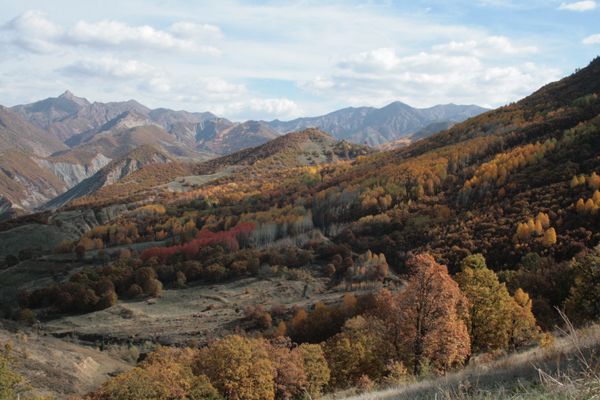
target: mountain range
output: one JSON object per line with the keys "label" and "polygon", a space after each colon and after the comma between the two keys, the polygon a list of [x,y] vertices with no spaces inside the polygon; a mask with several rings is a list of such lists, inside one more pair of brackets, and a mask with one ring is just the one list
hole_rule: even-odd
{"label": "mountain range", "polygon": [[[62,95],[28,104],[0,108],[0,215],[5,214],[4,218],[36,209],[68,191],[81,182],[90,178],[111,162],[115,165],[130,165],[129,160],[137,158],[132,154],[137,148],[150,146],[153,153],[161,156],[147,158],[154,162],[159,160],[200,161],[215,158],[265,143],[289,132],[314,127],[328,132],[336,139],[375,146],[386,144],[393,147],[405,145],[416,139],[439,131],[454,123],[485,111],[482,107],[472,106],[442,105],[419,110],[397,101],[379,109],[370,107],[346,108],[320,117],[302,118],[291,121],[257,121],[233,122],[208,112],[196,113],[159,108],[151,109],[134,100],[104,103],[91,102],[66,90]],[[66,195],[49,204],[63,204]],[[89,186],[88,180],[88,187],[102,186],[101,181]]]}
{"label": "mountain range", "polygon": [[[442,123],[461,122],[488,110],[474,105],[460,105],[450,104],[421,109],[415,108],[401,102],[394,102],[382,108],[365,107],[345,108],[319,117],[301,118],[285,122],[277,120],[268,123],[270,127],[278,132],[283,133],[300,130],[312,127],[321,129],[329,133],[338,139],[358,143],[363,143],[372,146],[378,146],[404,138],[408,138],[427,127]],[[442,128],[431,133],[439,132]]]}

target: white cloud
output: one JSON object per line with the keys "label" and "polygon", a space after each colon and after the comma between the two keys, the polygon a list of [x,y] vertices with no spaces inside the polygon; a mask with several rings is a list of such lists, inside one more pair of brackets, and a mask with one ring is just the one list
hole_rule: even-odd
{"label": "white cloud", "polygon": [[503,57],[509,55],[527,55],[539,52],[536,46],[515,46],[507,37],[501,36],[490,36],[479,40],[457,41],[452,41],[446,44],[434,46],[433,50],[438,52],[457,53],[464,53],[479,57]]}
{"label": "white cloud", "polygon": [[433,46],[430,51],[401,55],[395,49],[389,48],[363,52],[343,58],[336,64],[337,68],[328,76],[319,75],[316,79],[303,82],[301,86],[315,93],[327,96],[335,96],[357,106],[366,104],[380,106],[392,101],[399,99],[416,106],[430,106],[438,103],[453,102],[494,106],[516,100],[530,93],[544,84],[559,77],[560,71],[524,61],[523,62],[499,60],[503,54],[526,54],[537,51],[531,46],[515,46],[507,39],[492,36],[478,40],[451,43]]}
{"label": "white cloud", "polygon": [[379,48],[374,50],[360,53],[351,56],[345,60],[342,60],[338,65],[343,68],[354,69],[359,71],[370,72],[381,70],[390,70],[397,66],[400,61],[393,48]]}
{"label": "white cloud", "polygon": [[561,10],[576,11],[581,12],[593,10],[597,8],[597,3],[593,0],[582,0],[582,1],[567,3],[561,3],[558,9]]}
{"label": "white cloud", "polygon": [[214,38],[218,38],[222,37],[222,33],[219,27],[214,25],[208,24],[198,24],[193,22],[185,21],[180,21],[172,24],[169,30],[176,36],[190,39],[207,38],[205,37]]}
{"label": "white cloud", "polygon": [[[414,7],[390,6],[394,2],[288,1],[251,2],[239,0],[223,0],[216,2],[171,2],[167,8],[162,0],[104,0],[100,3],[57,0],[50,5],[39,0],[5,5],[5,19],[23,13],[0,28],[0,58],[0,77],[3,81],[3,103],[18,104],[61,92],[66,87],[93,100],[105,101],[134,98],[151,107],[165,107],[199,111],[209,110],[231,118],[287,118],[300,110],[316,115],[349,105],[380,105],[398,99],[419,107],[445,102],[472,103],[495,106],[529,93],[539,84],[559,75],[555,69],[545,68],[544,63],[563,65],[577,49],[561,47],[563,29],[543,30],[547,23],[534,20],[527,32],[521,21],[513,26],[519,38],[490,35],[488,29],[513,35],[512,27],[488,17],[482,19],[456,18],[445,11],[456,7],[433,7],[432,12],[420,13]],[[549,8],[547,0],[478,0],[513,9]],[[36,3],[49,13],[23,12],[23,6]],[[527,69],[527,60],[535,53],[538,71]],[[461,0],[460,7],[473,7],[480,13],[484,6]]]}
{"label": "white cloud", "polygon": [[303,115],[303,109],[295,102],[286,98],[250,98],[250,99],[223,105],[215,110],[219,113],[231,116],[238,119],[258,119],[257,117],[268,119],[274,118],[287,119],[295,118]]}
{"label": "white cloud", "polygon": [[43,53],[52,51],[54,42],[63,35],[63,29],[58,25],[47,19],[43,13],[36,11],[27,11],[16,17],[1,27],[0,32],[0,40],[4,42],[12,43],[26,50],[37,53]]}
{"label": "white cloud", "polygon": [[67,75],[82,77],[99,77],[125,79],[125,78],[152,79],[151,74],[155,73],[154,68],[147,64],[134,60],[120,60],[113,57],[102,57],[98,59],[87,59],[78,61],[61,68],[60,72]]}
{"label": "white cloud", "polygon": [[[92,23],[84,21],[80,21],[67,33],[68,40],[77,45],[86,45],[104,47],[122,47],[130,49],[135,49],[144,48],[164,50],[198,51],[208,53],[215,55],[221,54],[217,48],[210,46],[202,45],[191,39],[176,37],[172,33],[159,30],[147,25],[139,26],[130,26],[118,21],[106,20]],[[188,29],[193,28],[188,25]]]}
{"label": "white cloud", "polygon": [[600,34],[594,34],[584,38],[582,42],[587,45],[600,44]]}
{"label": "white cloud", "polygon": [[121,50],[127,51],[144,49],[155,50],[168,50],[185,52],[200,53],[218,56],[222,52],[216,47],[205,42],[221,36],[219,28],[213,25],[197,24],[190,22],[177,22],[171,25],[172,32],[158,29],[148,25],[132,26],[122,22],[113,20],[103,20],[96,22],[90,22],[83,20],[77,21],[71,28],[65,28],[47,19],[45,15],[38,11],[26,11],[3,26],[1,40],[12,44],[26,50],[39,53],[49,51],[62,46],[85,46],[93,48]]}
{"label": "white cloud", "polygon": [[219,77],[211,77],[177,76],[166,74],[156,76],[153,80],[148,80],[140,83],[140,88],[146,91],[150,94],[157,94],[165,101],[167,100],[179,104],[186,104],[192,107],[192,110],[209,110],[222,109],[224,104],[229,104],[248,97],[248,93],[247,89],[244,85],[231,82]]}

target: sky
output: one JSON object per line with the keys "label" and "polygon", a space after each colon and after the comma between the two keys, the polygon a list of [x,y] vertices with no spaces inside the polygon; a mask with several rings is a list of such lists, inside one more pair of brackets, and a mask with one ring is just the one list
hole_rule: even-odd
{"label": "sky", "polygon": [[545,84],[562,77],[587,64],[600,53],[600,1],[506,0],[352,1],[261,1],[105,0],[101,1],[39,0],[0,0],[0,104],[10,106],[57,96],[66,90],[92,101],[119,101],[134,99],[148,106],[211,112],[234,120],[257,119],[283,119],[324,114],[346,106],[382,106],[399,100],[417,108],[449,103],[496,107],[520,99]]}

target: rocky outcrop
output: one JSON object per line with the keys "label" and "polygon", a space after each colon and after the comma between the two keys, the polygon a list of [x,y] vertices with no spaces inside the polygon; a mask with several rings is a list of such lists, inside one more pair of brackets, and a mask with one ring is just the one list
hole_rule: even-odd
{"label": "rocky outcrop", "polygon": [[55,161],[51,159],[34,159],[41,166],[48,169],[62,181],[63,181],[68,189],[76,185],[85,179],[93,175],[98,171],[109,163],[111,159],[99,153],[86,164],[80,164],[63,161]]}
{"label": "rocky outcrop", "polygon": [[172,162],[172,159],[162,152],[150,146],[143,146],[134,150],[124,157],[118,160],[114,160],[102,168],[90,177],[85,179],[64,193],[47,202],[42,209],[56,209],[78,198],[90,195],[102,188],[116,183],[138,170],[147,165]]}
{"label": "rocky outcrop", "polygon": [[122,214],[127,211],[127,206],[122,204],[105,207],[100,209],[82,209],[58,212],[49,218],[47,223],[34,223],[24,224],[8,230],[0,232],[0,261],[9,254],[16,255],[22,250],[30,249],[42,252],[53,251],[63,240],[75,240],[79,238],[86,232],[95,227],[109,223]]}

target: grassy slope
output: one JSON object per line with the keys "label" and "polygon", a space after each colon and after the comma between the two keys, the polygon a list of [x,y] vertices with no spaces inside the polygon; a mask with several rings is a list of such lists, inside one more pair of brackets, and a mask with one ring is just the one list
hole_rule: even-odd
{"label": "grassy slope", "polygon": [[587,399],[598,398],[600,391],[600,365],[597,358],[600,353],[600,326],[596,325],[578,331],[572,330],[546,348],[534,348],[524,352],[509,355],[488,363],[474,361],[463,370],[439,378],[427,379],[414,383],[379,391],[355,395],[344,393],[329,396],[329,399],[364,400],[408,400],[433,399],[460,400],[524,399]]}
{"label": "grassy slope", "polygon": [[66,399],[73,395],[82,395],[98,387],[112,375],[130,369],[137,356],[137,349],[130,349],[114,347],[102,352],[94,348],[38,334],[35,329],[15,330],[13,325],[0,321],[0,344],[10,344],[12,348],[12,355],[17,361],[16,370],[26,378],[30,387],[35,388],[30,394],[49,396],[58,399]]}

